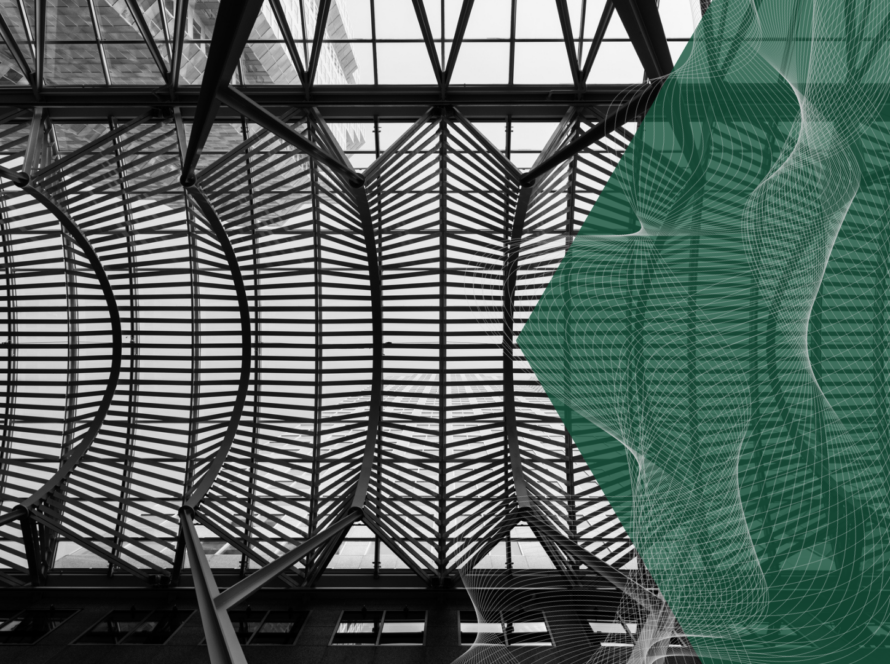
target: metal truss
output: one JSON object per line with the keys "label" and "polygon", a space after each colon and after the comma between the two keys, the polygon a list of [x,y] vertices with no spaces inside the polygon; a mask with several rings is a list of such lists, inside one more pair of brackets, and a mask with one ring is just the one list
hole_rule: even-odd
{"label": "metal truss", "polygon": [[[449,59],[440,63],[421,1],[414,4],[438,83],[437,87],[378,90],[313,88],[329,2],[321,2],[309,59],[290,43],[301,90],[235,89],[230,83],[262,2],[222,1],[199,92],[182,89],[176,76],[183,56],[184,3],[178,2],[169,70],[143,19],[137,26],[167,88],[160,94],[112,89],[93,93],[44,89],[41,57],[32,71],[21,56],[31,89],[3,97],[10,110],[0,115],[0,231],[6,277],[6,403],[0,427],[0,582],[44,584],[60,541],[75,542],[108,563],[149,583],[177,584],[188,560],[213,662],[244,662],[226,611],[275,579],[295,587],[315,584],[353,524],[360,523],[429,585],[450,585],[522,523],[535,531],[560,574],[571,580],[586,568],[657,613],[660,601],[621,572],[634,553],[609,506],[519,350],[515,338],[632,136],[623,126],[646,112],[659,84],[621,90],[584,84],[614,8],[608,2],[586,62],[574,50],[566,2],[556,1],[576,84],[569,98],[533,88],[454,89],[449,83],[473,2],[464,1]],[[473,125],[474,118],[505,112],[513,117],[561,117],[560,125],[532,168],[522,172]],[[414,124],[364,171],[354,169],[324,118],[412,116]],[[241,554],[241,581],[220,592],[202,548],[199,527]],[[651,11],[638,12],[637,50],[653,51],[652,73],[667,67]],[[217,123],[236,119],[241,133],[236,141],[221,139]],[[44,325],[41,346],[32,341],[34,325]],[[637,3],[614,2],[621,18]]]}

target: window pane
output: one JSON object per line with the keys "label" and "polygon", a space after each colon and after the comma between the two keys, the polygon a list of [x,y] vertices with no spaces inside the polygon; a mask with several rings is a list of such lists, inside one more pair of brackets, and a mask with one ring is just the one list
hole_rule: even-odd
{"label": "window pane", "polygon": [[509,56],[510,48],[508,43],[477,43],[469,42],[462,45],[459,52],[452,79],[452,84],[505,84],[509,82]]}
{"label": "window pane", "polygon": [[551,38],[562,39],[563,36],[555,2],[550,2],[538,0],[517,0],[517,15],[516,38],[547,39]]}
{"label": "window pane", "polygon": [[426,613],[421,611],[386,611],[385,620],[380,637],[380,645],[423,645],[425,631]]}
{"label": "window pane", "polygon": [[152,613],[149,618],[123,639],[123,643],[158,644],[164,644],[191,614],[192,612],[172,610],[163,610]]}
{"label": "window pane", "polygon": [[99,57],[98,46],[94,44],[50,44],[46,44],[45,71],[47,84],[64,86],[105,84],[105,80]]}
{"label": "window pane", "polygon": [[309,611],[271,611],[263,624],[251,642],[252,645],[265,644],[292,645],[295,641],[309,614]]}
{"label": "window pane", "polygon": [[340,14],[348,35],[352,38],[361,39],[369,39],[372,37],[370,11],[370,0],[340,0],[331,4],[331,12],[337,10]]}
{"label": "window pane", "polygon": [[422,39],[422,35],[414,8],[411,0],[375,0],[376,26],[377,37],[381,39]]}
{"label": "window pane", "polygon": [[510,38],[511,6],[510,0],[475,0],[465,32],[465,39],[505,38]]}
{"label": "window pane", "polygon": [[378,63],[378,82],[385,85],[396,84],[423,84],[434,85],[436,81],[434,72],[425,46],[421,43],[385,43],[377,45]]}
{"label": "window pane", "polygon": [[150,614],[147,610],[119,610],[113,611],[77,640],[77,643],[90,644],[113,644],[119,642],[133,630],[137,628]]}
{"label": "window pane", "polygon": [[474,645],[478,634],[485,634],[496,635],[494,638],[490,637],[484,640],[489,644],[504,643],[503,628],[500,622],[495,623],[489,622],[479,622],[475,611],[460,611],[460,643],[463,645]]}
{"label": "window pane", "polygon": [[229,616],[232,622],[238,637],[239,643],[244,644],[248,643],[252,635],[258,630],[266,615],[266,611],[250,610],[235,610],[229,612]]}
{"label": "window pane", "polygon": [[517,645],[530,646],[537,645],[544,646],[552,644],[546,623],[542,621],[538,622],[516,622],[508,624],[509,642],[510,645]]}
{"label": "window pane", "polygon": [[383,612],[365,611],[346,611],[342,616],[332,640],[332,645],[375,645],[380,628],[380,624],[383,616]]}
{"label": "window pane", "polygon": [[591,84],[625,84],[642,83],[645,75],[643,67],[632,44],[628,42],[604,42],[601,47],[595,59],[587,82]]}
{"label": "window pane", "polygon": [[571,71],[564,43],[558,42],[517,42],[515,47],[514,84],[569,84],[573,82]]}
{"label": "window pane", "polygon": [[9,644],[29,644],[34,643],[60,625],[76,612],[70,611],[32,609],[23,611],[12,618],[0,623],[0,643]]}

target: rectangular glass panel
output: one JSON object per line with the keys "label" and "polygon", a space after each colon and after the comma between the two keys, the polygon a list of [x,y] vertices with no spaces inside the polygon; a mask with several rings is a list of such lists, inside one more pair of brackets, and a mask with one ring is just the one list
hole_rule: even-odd
{"label": "rectangular glass panel", "polygon": [[423,645],[425,631],[426,613],[422,611],[387,611],[385,617],[379,641],[380,645]]}
{"label": "rectangular glass panel", "polygon": [[108,44],[104,45],[107,64],[112,85],[162,85],[164,80],[158,67],[145,44],[139,41],[139,43],[117,44]]}
{"label": "rectangular glass panel", "polygon": [[349,611],[343,613],[332,641],[332,645],[375,645],[383,616],[383,612],[361,611]]}
{"label": "rectangular glass panel", "polygon": [[86,633],[79,638],[75,643],[84,644],[113,644],[119,642],[142,623],[149,615],[149,611],[131,610],[116,610],[109,614]]}
{"label": "rectangular glass panel", "polygon": [[190,612],[171,610],[153,612],[150,617],[123,639],[123,643],[132,643],[161,645],[165,643],[189,616]]}
{"label": "rectangular glass panel", "polygon": [[309,611],[272,611],[251,642],[252,645],[272,644],[281,645],[292,645],[295,641],[308,616]]}
{"label": "rectangular glass panel", "polygon": [[546,623],[542,621],[538,622],[518,622],[508,623],[508,635],[509,645],[520,646],[547,646],[552,645],[552,643]]}
{"label": "rectangular glass panel", "polygon": [[249,610],[235,610],[229,612],[229,616],[232,622],[239,640],[239,643],[246,644],[250,641],[250,637],[258,630],[266,616],[266,611]]}
{"label": "rectangular glass panel", "polygon": [[0,624],[0,643],[9,644],[32,644],[53,630],[74,614],[74,610],[58,610],[30,609],[18,613],[14,619],[10,619]]}
{"label": "rectangular glass panel", "polygon": [[45,68],[45,78],[48,85],[68,86],[77,85],[105,85],[105,80],[102,68],[97,44],[56,44],[48,43],[46,47]]}

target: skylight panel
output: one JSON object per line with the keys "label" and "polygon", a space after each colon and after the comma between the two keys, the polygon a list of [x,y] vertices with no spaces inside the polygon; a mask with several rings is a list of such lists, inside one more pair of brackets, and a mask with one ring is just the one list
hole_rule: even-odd
{"label": "skylight panel", "polygon": [[[34,66],[33,51],[33,34],[30,27],[33,23],[34,15],[34,3],[23,3],[26,14],[22,14],[22,6],[14,0],[0,0],[0,9],[14,40],[18,45],[26,62],[33,71]],[[13,62],[10,56],[8,62]],[[4,43],[1,38],[0,43]]]}
{"label": "skylight panel", "polygon": [[174,6],[172,0],[139,0],[139,5],[144,19],[149,29],[150,34],[157,45],[163,60],[169,68],[170,62],[170,37],[173,33],[167,24],[172,20]]}
{"label": "skylight panel", "polygon": [[605,32],[604,37],[607,40],[629,40],[629,36],[623,23],[620,19],[616,11],[613,15]]}
{"label": "skylight panel", "polygon": [[[465,34],[465,40],[484,39],[509,39],[510,35],[511,17],[512,10],[510,0],[475,0],[470,16]],[[467,44],[463,44],[462,49],[466,48]]]}
{"label": "skylight panel", "polygon": [[382,85],[413,84],[428,85],[436,85],[436,80],[435,74],[429,59],[425,45],[421,43],[379,43],[377,48],[378,82]]}
{"label": "skylight panel", "polygon": [[630,42],[613,42],[603,42],[595,60],[588,79],[588,83],[605,84],[622,84],[626,85],[643,83],[645,76],[645,72],[633,46]]}
{"label": "skylight panel", "polygon": [[318,69],[313,83],[318,85],[374,84],[374,45],[369,41],[358,41],[357,33],[361,35],[361,39],[370,40],[372,36],[370,6],[366,0],[363,2],[345,3],[331,2]]}
{"label": "skylight panel", "polygon": [[700,17],[693,9],[691,0],[659,0],[658,9],[665,33],[666,39],[689,39],[692,35],[696,24]]}
{"label": "skylight panel", "polygon": [[[163,76],[154,61],[142,35],[138,29],[135,19],[126,3],[122,2],[111,3],[107,0],[95,0],[94,5],[96,18],[102,43],[100,47],[104,51],[111,84],[126,85],[159,85],[164,83]],[[165,52],[167,48],[160,48],[161,54]]]}
{"label": "skylight panel", "polygon": [[371,9],[370,0],[339,0],[336,4],[338,5],[342,13],[346,15],[346,19],[348,23],[348,31],[351,38],[356,39],[371,39],[373,35],[373,29],[371,19]]}
{"label": "skylight panel", "polygon": [[75,0],[63,3],[58,0],[47,0],[46,28],[45,77],[47,83],[51,85],[100,85],[107,83],[100,55],[93,14],[87,0]]}
{"label": "skylight panel", "polygon": [[402,40],[422,40],[422,35],[411,0],[375,0],[374,6],[377,38],[383,40],[393,39]]}
{"label": "skylight panel", "polygon": [[22,72],[15,64],[11,51],[2,38],[0,38],[0,60],[3,64],[0,67],[0,86],[15,85],[28,85],[28,81]]}
{"label": "skylight panel", "polygon": [[518,41],[515,45],[514,84],[572,84],[573,80],[564,42],[524,42]]}
{"label": "skylight panel", "polygon": [[[567,0],[573,42],[578,55],[579,67],[583,67],[593,40],[603,18],[606,0]],[[610,23],[614,10],[610,10]]]}
{"label": "skylight panel", "polygon": [[455,66],[451,82],[456,85],[467,84],[509,84],[510,47],[509,43],[464,42],[461,47]]}
{"label": "skylight panel", "polygon": [[555,2],[543,2],[539,0],[516,0],[517,4],[516,29],[516,39],[552,39],[563,40],[563,35]]}
{"label": "skylight panel", "polygon": [[48,85],[102,85],[106,83],[96,44],[64,44],[47,43],[45,59],[45,79]]}

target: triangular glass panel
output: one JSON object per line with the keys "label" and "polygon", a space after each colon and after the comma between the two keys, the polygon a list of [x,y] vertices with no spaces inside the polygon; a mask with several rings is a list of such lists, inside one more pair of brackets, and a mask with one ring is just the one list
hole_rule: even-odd
{"label": "triangular glass panel", "polygon": [[534,0],[517,0],[516,37],[514,60],[513,82],[517,84],[573,84],[573,77],[563,38],[563,34],[556,3],[541,3]]}
{"label": "triangular glass panel", "polygon": [[371,8],[370,0],[353,0],[352,2],[332,1],[328,16],[317,73],[316,73],[314,85],[341,85],[374,84],[374,64],[373,47],[370,41],[372,37]]}
{"label": "triangular glass panel", "polygon": [[170,25],[174,19],[175,6],[173,0],[138,0],[138,4],[150,33],[156,44],[164,62],[169,68],[171,60],[171,50],[168,35],[174,34],[165,29],[165,25]]}
{"label": "triangular glass panel", "polygon": [[[7,1],[2,4],[2,14],[26,62],[33,71],[34,67],[33,48],[33,33],[31,29],[33,18],[33,6],[26,7],[27,14],[23,16],[21,9],[22,5]],[[12,62],[11,56],[9,62]]]}
{"label": "triangular glass panel", "polygon": [[[286,31],[290,25],[282,26],[273,0],[266,0],[262,6],[242,55],[240,63],[240,81],[242,85],[300,85],[301,82],[297,68],[300,56],[296,43],[288,43]],[[280,3],[281,13],[287,21],[288,11],[293,12],[297,3]],[[299,39],[293,33],[294,40]]]}
{"label": "triangular glass panel", "polygon": [[573,42],[580,69],[583,68],[601,21],[605,18],[609,21],[615,10],[611,9],[608,15],[604,17],[604,11],[607,0],[567,0],[572,31]]}
{"label": "triangular glass panel", "polygon": [[[205,0],[188,0],[187,17],[185,24],[179,75],[181,84],[190,85],[200,85],[202,81],[218,9],[218,3]],[[175,35],[175,18],[171,22],[174,31],[170,33]],[[237,83],[237,71],[233,81]],[[178,3],[186,0],[177,0]]]}
{"label": "triangular glass panel", "polygon": [[28,81],[24,74],[16,65],[10,49],[6,45],[4,40],[0,37],[0,56],[6,65],[0,70],[0,87],[22,85],[28,85]]}
{"label": "triangular glass panel", "polygon": [[[137,21],[126,3],[107,0],[96,0],[94,4],[100,35],[104,43],[101,47],[104,51],[111,84],[126,85],[162,85],[165,81],[161,70],[155,62],[138,26]],[[161,43],[161,53],[166,50]],[[156,2],[152,7],[157,8]]]}

